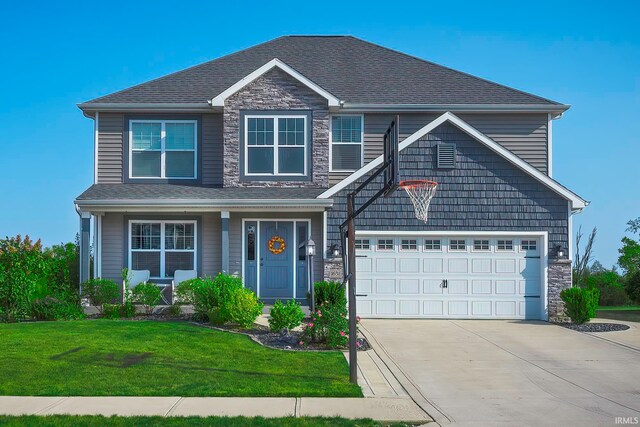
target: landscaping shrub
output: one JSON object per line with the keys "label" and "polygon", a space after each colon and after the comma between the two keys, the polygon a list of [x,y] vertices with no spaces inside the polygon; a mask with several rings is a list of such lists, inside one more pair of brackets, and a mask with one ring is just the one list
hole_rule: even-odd
{"label": "landscaping shrub", "polygon": [[121,287],[111,280],[98,278],[99,279],[91,279],[81,285],[83,294],[84,297],[88,298],[91,304],[97,307],[102,314],[105,303],[106,304],[112,304],[118,301],[121,295],[120,293]]}
{"label": "landscaping shrub", "polygon": [[315,305],[319,306],[323,304],[327,304],[332,305],[337,304],[346,306],[347,301],[345,288],[341,282],[333,281],[329,282],[325,281],[314,283]]}
{"label": "landscaping shrub", "polygon": [[36,319],[69,319],[81,316],[81,310],[78,292],[78,245],[72,243],[55,245],[50,248],[43,248],[39,240],[34,243],[27,235],[24,239],[20,235],[10,238],[0,239],[0,321],[17,321],[24,320],[31,316]]}
{"label": "landscaping shrub", "polygon": [[296,301],[290,300],[284,305],[281,300],[277,300],[270,311],[270,316],[269,323],[271,331],[278,332],[284,330],[287,332],[301,325],[304,315],[300,306]]}
{"label": "landscaping shrub", "polygon": [[625,289],[628,296],[634,303],[640,304],[640,270],[635,272],[628,275],[625,286]]}
{"label": "landscaping shrub", "polygon": [[23,240],[20,235],[14,237],[0,240],[0,305],[2,309],[0,313],[3,321],[19,321],[28,318],[31,313],[31,302],[38,297],[37,292],[38,288],[46,288],[47,278],[49,270],[45,255],[43,254],[40,239],[34,243],[27,235]]}
{"label": "landscaping shrub", "polygon": [[[242,289],[242,282],[240,278],[222,273],[213,278],[194,279],[187,281],[192,289],[192,301],[195,313],[205,313],[211,322],[217,324],[221,324],[231,320],[230,314],[226,311],[227,307],[225,306],[224,301],[228,300],[231,293],[238,289]],[[190,294],[186,290],[185,294]]]}
{"label": "landscaping shrub", "polygon": [[600,291],[599,304],[601,306],[618,306],[628,304],[629,299],[622,283],[622,279],[617,272],[610,270],[605,270],[592,273],[585,278],[585,287],[590,288],[596,288]]}
{"label": "landscaping shrub", "polygon": [[161,290],[156,284],[149,282],[145,283],[141,283],[136,286],[135,287],[132,292],[134,301],[142,305],[145,309],[146,314],[149,315],[153,313],[153,309],[157,306],[161,298]]}
{"label": "landscaping shrub", "polygon": [[178,317],[182,315],[182,310],[181,305],[177,304],[174,304],[168,307],[167,314],[168,314],[173,317]]}
{"label": "landscaping shrub", "polygon": [[587,288],[573,287],[562,291],[560,295],[565,304],[565,314],[570,317],[573,323],[582,324],[588,321],[595,316],[598,305],[599,295],[599,290],[596,288]]}
{"label": "landscaping shrub", "polygon": [[36,320],[44,320],[48,321],[59,320],[76,320],[84,318],[85,316],[83,311],[79,304],[51,296],[45,296],[47,297],[36,299],[31,303],[31,316]]}
{"label": "landscaping shrub", "polygon": [[76,243],[65,243],[67,244],[54,245],[50,248],[44,249],[44,254],[48,261],[49,265],[48,285],[51,291],[58,294],[62,293],[66,294],[71,293],[78,296],[79,290],[79,245]]}
{"label": "landscaping shrub", "polygon": [[135,317],[136,313],[136,307],[134,303],[134,299],[133,294],[131,290],[127,289],[124,294],[124,301],[120,308],[120,313],[121,317],[126,318],[130,318]]}
{"label": "landscaping shrub", "polygon": [[222,303],[221,310],[226,321],[230,321],[237,324],[243,328],[247,329],[252,327],[257,317],[261,315],[264,304],[259,300],[254,292],[246,288],[241,287],[239,288],[233,288],[225,297]]}
{"label": "landscaping shrub", "polygon": [[194,284],[199,283],[205,280],[201,278],[194,278],[181,282],[175,289],[175,294],[176,304],[185,305],[194,305]]}
{"label": "landscaping shrub", "polygon": [[348,342],[348,327],[347,310],[346,305],[340,304],[330,304],[324,303],[317,306],[317,310],[311,314],[309,322],[304,326],[301,343],[307,345],[313,342],[324,342],[329,348],[338,348],[345,347]]}
{"label": "landscaping shrub", "polygon": [[117,319],[121,318],[122,310],[122,304],[118,304],[104,303],[101,307],[101,313],[103,318],[110,319]]}

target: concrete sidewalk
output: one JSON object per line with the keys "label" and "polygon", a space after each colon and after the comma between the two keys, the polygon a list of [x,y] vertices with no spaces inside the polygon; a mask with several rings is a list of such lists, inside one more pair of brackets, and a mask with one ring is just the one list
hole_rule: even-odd
{"label": "concrete sidewalk", "polygon": [[21,396],[0,396],[0,415],[66,415],[141,416],[237,416],[287,417],[322,416],[326,417],[337,416],[350,419],[369,418],[380,421],[399,421],[425,423],[432,420],[409,397],[344,398],[272,398],[198,397],[43,397]]}

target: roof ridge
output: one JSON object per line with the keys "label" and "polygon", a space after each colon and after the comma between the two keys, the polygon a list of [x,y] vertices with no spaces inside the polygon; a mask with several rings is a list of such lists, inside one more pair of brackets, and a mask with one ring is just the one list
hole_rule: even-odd
{"label": "roof ridge", "polygon": [[254,48],[268,44],[287,37],[283,35],[255,45],[250,46],[240,50],[194,65],[156,78],[133,85],[128,87],[84,102],[85,103],[94,103],[99,101],[103,98],[121,93],[138,87],[144,85],[166,79],[180,73],[204,67],[212,62],[231,57],[242,53]]}
{"label": "roof ridge", "polygon": [[530,96],[555,105],[562,105],[561,103],[526,91],[509,86],[484,78],[462,71],[449,67],[440,64],[429,60],[394,49],[353,36],[348,36],[355,40],[389,51],[393,53],[408,57],[415,60],[422,62],[466,76],[478,80],[502,87],[512,91],[518,92],[525,95]]}

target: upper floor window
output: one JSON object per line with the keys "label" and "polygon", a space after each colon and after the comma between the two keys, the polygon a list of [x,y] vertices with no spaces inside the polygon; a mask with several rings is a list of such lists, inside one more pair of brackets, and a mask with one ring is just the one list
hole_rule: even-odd
{"label": "upper floor window", "polygon": [[129,174],[130,178],[159,178],[182,179],[195,179],[197,174],[196,162],[197,158],[197,121],[188,120],[131,120],[129,126]]}
{"label": "upper floor window", "polygon": [[331,117],[331,171],[354,171],[362,167],[363,159],[363,115],[335,115]]}
{"label": "upper floor window", "polygon": [[244,155],[245,167],[245,175],[252,176],[306,176],[308,167],[307,162],[309,145],[307,128],[308,124],[306,115],[269,116],[265,115],[254,116],[248,115],[245,118],[245,151]]}

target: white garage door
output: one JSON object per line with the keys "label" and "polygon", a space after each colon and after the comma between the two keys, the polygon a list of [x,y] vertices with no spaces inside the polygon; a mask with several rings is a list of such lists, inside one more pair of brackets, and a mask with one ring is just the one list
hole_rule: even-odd
{"label": "white garage door", "polygon": [[541,237],[519,236],[478,237],[474,236],[444,236],[414,237],[410,235],[402,236],[360,236],[356,239],[357,271],[358,314],[363,317],[483,318],[538,319],[542,317],[542,304],[544,293],[542,262],[542,241]]}

